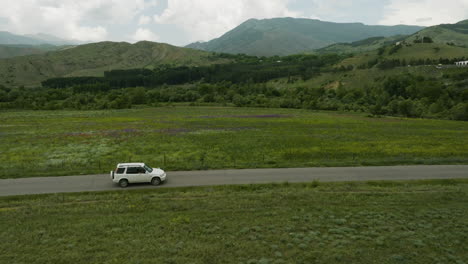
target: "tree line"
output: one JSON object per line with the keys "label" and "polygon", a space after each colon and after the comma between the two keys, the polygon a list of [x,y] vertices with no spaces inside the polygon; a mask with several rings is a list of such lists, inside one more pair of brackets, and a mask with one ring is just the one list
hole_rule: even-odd
{"label": "tree line", "polygon": [[357,66],[358,69],[369,69],[375,67],[382,70],[392,69],[398,67],[416,66],[427,65],[455,65],[455,62],[461,61],[468,60],[465,56],[457,58],[449,59],[445,58],[433,59],[412,59],[408,60],[404,59],[398,59],[378,58],[371,60],[364,64]]}
{"label": "tree line", "polygon": [[178,103],[230,105],[241,107],[299,108],[315,110],[332,110],[366,112],[376,116],[384,115],[410,117],[441,118],[468,121],[468,71],[461,70],[445,74],[443,79],[428,78],[409,74],[385,78],[380,85],[373,87],[347,88],[340,84],[336,89],[321,87],[311,87],[303,85],[288,85],[280,86],[269,83],[257,83],[251,80],[240,83],[225,81],[215,83],[199,82],[190,84],[174,85],[165,84],[155,87],[138,87],[114,89],[110,89],[108,84],[98,83],[61,88],[9,88],[0,86],[0,108],[7,109],[78,109],[82,110],[95,109],[116,109],[129,108],[140,105],[156,106],[169,103]]}
{"label": "tree line", "polygon": [[[441,118],[459,120],[468,120],[468,71],[464,69],[453,69],[445,71],[443,78],[432,78],[406,74],[386,77],[372,87],[349,88],[341,84],[333,88],[323,87],[311,87],[295,80],[306,80],[327,72],[348,71],[353,68],[336,69],[333,65],[345,58],[338,55],[298,55],[283,57],[260,58],[243,55],[221,55],[236,61],[230,64],[199,67],[174,67],[162,65],[154,69],[139,69],[115,70],[106,72],[103,77],[83,77],[57,78],[44,81],[42,87],[30,88],[13,88],[0,86],[0,109],[46,109],[50,110],[63,109],[116,109],[129,108],[140,105],[156,106],[171,103],[210,104],[256,107],[300,108],[316,110],[333,110],[366,112],[376,116],[383,115],[414,117]],[[275,83],[277,79],[282,80],[280,84]],[[407,62],[398,61],[400,65]]]}
{"label": "tree line", "polygon": [[233,83],[243,83],[249,81],[256,83],[261,83],[274,79],[295,76],[299,76],[303,79],[309,79],[317,75],[321,72],[333,70],[332,65],[345,58],[339,55],[324,55],[320,56],[310,55],[295,55],[283,57],[260,58],[237,55],[242,56],[235,63],[225,64],[217,64],[208,66],[196,67],[189,67],[185,66],[177,67],[160,67],[152,70],[146,69],[113,70],[104,73],[104,77],[78,77],[56,78],[46,80],[42,82],[42,87],[55,88],[61,88],[74,87],[74,89],[85,91],[91,89],[95,89],[106,90],[140,86],[150,88],[166,84],[169,85],[175,85],[198,82],[215,83],[226,81]]}

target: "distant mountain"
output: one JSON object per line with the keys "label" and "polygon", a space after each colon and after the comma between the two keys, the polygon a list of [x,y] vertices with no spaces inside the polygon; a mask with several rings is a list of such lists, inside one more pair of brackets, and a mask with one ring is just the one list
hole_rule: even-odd
{"label": "distant mountain", "polygon": [[32,34],[26,35],[24,36],[29,37],[48,44],[60,46],[67,45],[71,45],[84,44],[80,41],[74,40],[68,40],[62,39],[52,35],[41,33],[37,33],[39,34]]}
{"label": "distant mountain", "polygon": [[393,26],[371,26],[360,23],[335,23],[309,19],[283,18],[276,18],[261,20],[251,19],[225,34],[219,38],[203,43],[199,42],[191,44],[185,47],[209,51],[229,53],[235,54],[240,53],[261,56],[286,55],[308,52],[325,47],[332,44],[343,42],[351,42],[379,36],[384,37],[399,35],[409,35],[419,31],[424,28],[417,26],[407,26],[403,25]]}
{"label": "distant mountain", "polygon": [[79,44],[79,41],[65,40],[51,35],[45,34],[39,33],[41,34],[29,35],[19,35],[13,34],[9,32],[4,31],[0,31],[0,44],[7,45],[41,45],[45,44],[54,45],[74,45]]}
{"label": "distant mountain", "polygon": [[73,76],[103,76],[105,71],[116,69],[149,68],[153,68],[165,64],[176,66],[181,65],[193,66],[206,65],[217,63],[229,62],[229,60],[216,57],[212,53],[177,47],[166,44],[143,41],[135,44],[110,42],[105,42],[82,45],[39,55],[24,56],[6,59],[0,59],[0,84],[11,86],[18,86],[22,85],[31,86],[40,84],[41,81],[54,77]]}
{"label": "distant mountain", "polygon": [[10,58],[14,57],[21,56],[36,54],[42,54],[51,51],[53,51],[63,49],[68,47],[66,46],[57,46],[45,44],[43,45],[0,45],[0,59],[6,58]]}
{"label": "distant mountain", "polygon": [[0,31],[0,44],[9,45],[18,45],[16,44],[25,45],[38,45],[43,44],[45,43],[34,38],[23,36],[17,35],[4,31]]}

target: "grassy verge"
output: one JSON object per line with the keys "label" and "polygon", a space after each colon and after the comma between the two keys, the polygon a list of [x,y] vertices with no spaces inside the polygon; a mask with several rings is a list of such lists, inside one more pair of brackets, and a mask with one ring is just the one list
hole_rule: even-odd
{"label": "grassy verge", "polygon": [[438,180],[436,181],[341,183],[280,184],[146,190],[142,191],[66,194],[0,198],[0,263],[219,263],[466,263],[468,257],[468,180]]}
{"label": "grassy verge", "polygon": [[416,164],[468,164],[468,122],[394,118],[370,118],[362,114],[341,114],[333,112],[315,112],[303,110],[214,107],[193,107],[181,106],[111,111],[26,111],[0,113],[0,178],[106,173],[114,168],[116,163],[143,161],[155,167],[161,167],[167,170],[188,170],[233,168],[345,166]]}

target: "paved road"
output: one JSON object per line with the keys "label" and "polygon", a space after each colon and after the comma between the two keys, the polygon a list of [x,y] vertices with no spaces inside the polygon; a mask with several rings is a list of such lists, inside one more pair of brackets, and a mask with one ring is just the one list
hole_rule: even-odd
{"label": "paved road", "polygon": [[[280,182],[309,182],[315,180],[323,182],[352,181],[387,180],[445,179],[468,178],[468,166],[462,165],[451,166],[444,165],[440,166],[403,166],[381,167],[307,168],[285,169],[257,169],[235,170],[194,171],[184,172],[168,172],[168,181],[161,186],[157,187],[149,185],[132,185],[124,190],[132,190],[145,188],[163,188],[193,186],[221,185]],[[11,179],[0,180],[0,196],[6,196],[32,194],[97,191],[114,190],[123,190],[111,182],[109,174],[101,175],[54,177]]]}

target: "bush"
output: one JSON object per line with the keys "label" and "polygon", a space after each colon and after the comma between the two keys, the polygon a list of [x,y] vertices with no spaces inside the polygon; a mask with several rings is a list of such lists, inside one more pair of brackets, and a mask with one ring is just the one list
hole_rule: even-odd
{"label": "bush", "polygon": [[468,121],[468,103],[459,103],[451,109],[452,120],[453,119],[455,120]]}

